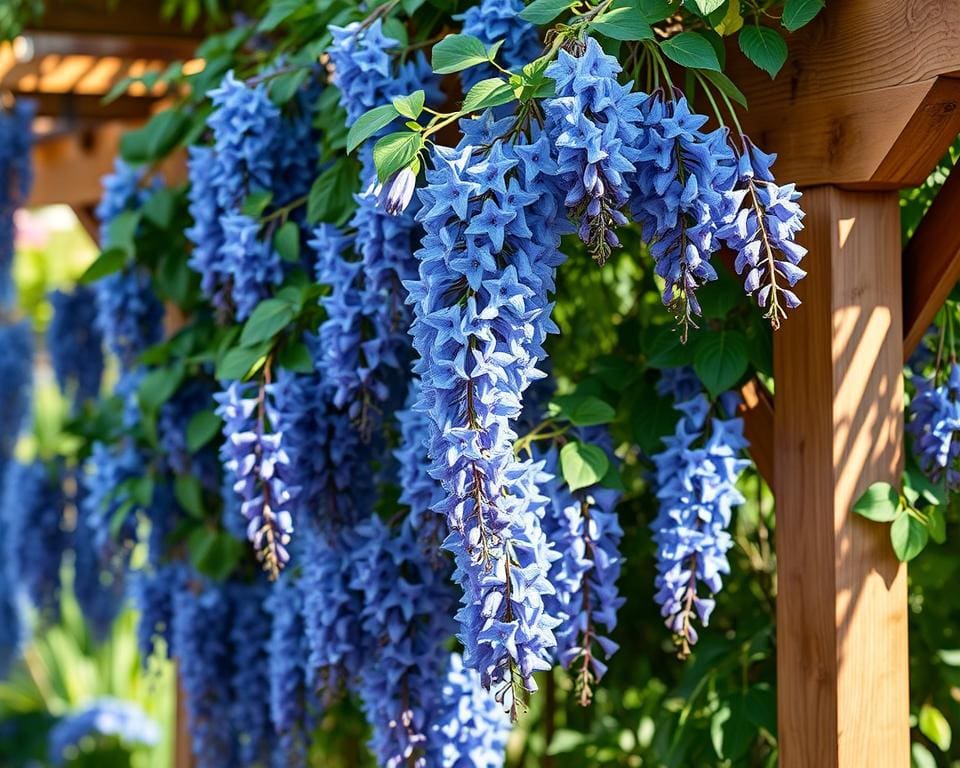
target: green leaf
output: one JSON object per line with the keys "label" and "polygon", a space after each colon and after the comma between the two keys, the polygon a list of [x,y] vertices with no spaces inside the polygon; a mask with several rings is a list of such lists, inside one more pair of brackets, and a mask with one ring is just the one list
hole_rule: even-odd
{"label": "green leaf", "polygon": [[568,753],[577,749],[587,741],[587,736],[579,731],[570,729],[561,729],[555,731],[546,752],[547,755],[555,755]]}
{"label": "green leaf", "polygon": [[187,448],[189,452],[193,453],[199,450],[217,435],[219,434],[222,427],[222,421],[213,410],[204,410],[193,415],[188,423],[186,431]]}
{"label": "green leaf", "polygon": [[467,94],[462,105],[462,111],[467,112],[479,111],[490,107],[505,104],[511,101],[515,98],[513,89],[503,78],[495,77],[480,81],[473,86]]}
{"label": "green leaf", "polygon": [[328,168],[314,181],[308,197],[307,212],[308,223],[328,222],[341,223],[348,219],[355,205],[353,197],[359,186],[359,179],[356,162],[346,157],[341,157]]}
{"label": "green leaf", "polygon": [[918,742],[914,742],[911,746],[911,768],[937,768],[937,764],[936,760],[930,751],[922,744]]}
{"label": "green leaf", "polygon": [[696,345],[694,356],[694,367],[697,374],[712,396],[716,397],[736,384],[746,371],[749,363],[746,340],[740,331],[716,331],[704,333]]}
{"label": "green leaf", "polygon": [[677,13],[680,9],[680,4],[679,0],[640,0],[639,5],[641,11],[648,23],[652,24],[665,19]]}
{"label": "green leaf", "polygon": [[652,340],[645,347],[648,367],[658,369],[675,367],[692,363],[694,350],[694,345],[683,344],[681,336],[674,325],[665,325],[657,329],[652,330]]}
{"label": "green leaf", "polygon": [[166,156],[187,137],[192,125],[191,115],[175,109],[168,109],[157,113],[141,128],[123,133],[120,142],[120,154],[130,164],[137,165],[154,162]]}
{"label": "green leaf", "polygon": [[416,120],[422,112],[425,102],[425,92],[422,90],[418,90],[411,94],[393,98],[392,104],[399,114],[412,120]]}
{"label": "green leaf", "polygon": [[124,250],[117,248],[109,248],[100,254],[94,262],[90,264],[78,280],[80,284],[88,284],[121,270],[126,265],[127,255]]}
{"label": "green leaf", "polygon": [[281,367],[292,372],[299,373],[313,373],[315,368],[312,356],[308,348],[303,342],[297,341],[291,343],[285,344],[278,356],[278,362]]}
{"label": "green leaf", "polygon": [[423,146],[423,141],[420,134],[407,131],[403,131],[389,134],[378,140],[374,147],[373,156],[379,179],[383,183],[393,174],[411,163]]}
{"label": "green leaf", "polygon": [[535,0],[531,4],[525,7],[519,14],[521,18],[535,25],[545,25],[552,21],[562,13],[570,8],[572,4],[570,0]]}
{"label": "green leaf", "polygon": [[176,475],[174,482],[174,495],[181,507],[190,514],[201,519],[204,515],[201,486],[198,479],[192,475]]}
{"label": "green leaf", "polygon": [[748,107],[747,99],[740,89],[725,74],[708,70],[704,70],[700,72],[709,82],[733,101],[746,108]]}
{"label": "green leaf", "polygon": [[720,66],[716,52],[708,40],[695,32],[686,31],[660,42],[661,51],[670,59],[683,67],[720,71]]}
{"label": "green leaf", "polygon": [[268,190],[254,190],[248,194],[241,204],[241,213],[252,218],[259,218],[271,203],[274,194]]}
{"label": "green leaf", "polygon": [[601,448],[577,441],[573,441],[564,445],[560,452],[560,462],[562,474],[571,492],[594,485],[601,481],[607,473],[610,465],[609,458]]}
{"label": "green leaf", "polygon": [[765,71],[773,78],[781,69],[787,58],[787,45],[779,33],[775,30],[770,28],[750,25],[741,29],[738,38],[740,49],[756,66]]}
{"label": "green leaf", "polygon": [[240,338],[241,346],[251,346],[271,339],[288,325],[295,317],[295,309],[288,302],[274,298],[269,298],[260,302],[246,322]]}
{"label": "green leaf", "polygon": [[157,411],[176,391],[183,379],[185,371],[183,364],[170,367],[162,367],[151,370],[141,379],[138,389],[138,399],[143,409]]}
{"label": "green leaf", "polygon": [[924,524],[908,511],[903,511],[893,522],[890,529],[891,542],[895,553],[901,562],[908,562],[917,556],[925,548],[930,534]]}
{"label": "green leaf", "polygon": [[273,0],[270,6],[269,10],[261,21],[257,28],[259,32],[269,32],[274,30],[291,16],[298,10],[306,4],[301,0]]}
{"label": "green leaf", "polygon": [[932,505],[924,509],[927,519],[927,526],[931,539],[938,544],[943,544],[946,540],[946,522],[943,510],[939,505]]}
{"label": "green leaf", "polygon": [[136,504],[143,508],[149,507],[153,499],[155,484],[152,476],[147,475],[134,479],[131,483],[130,489],[132,498]]}
{"label": "green leaf", "polygon": [[447,74],[457,72],[489,61],[486,47],[482,41],[470,35],[460,34],[452,34],[447,36],[433,47],[432,54],[432,63],[433,71],[438,74]]}
{"label": "green leaf", "polygon": [[690,2],[701,16],[707,16],[720,8],[724,4],[725,0],[690,0]]}
{"label": "green leaf", "polygon": [[357,120],[350,128],[347,137],[347,152],[351,153],[362,143],[398,117],[400,114],[394,104],[389,104],[376,107],[364,113]]}
{"label": "green leaf", "polygon": [[142,211],[144,218],[158,227],[164,229],[171,225],[176,205],[176,193],[168,188],[161,188],[153,193],[147,200],[143,206]]}
{"label": "green leaf", "polygon": [[900,499],[896,490],[891,484],[884,482],[878,482],[872,484],[855,503],[853,507],[854,512],[870,520],[877,522],[890,522],[895,520],[900,510]]}
{"label": "green leaf", "polygon": [[192,563],[197,570],[215,580],[223,580],[232,572],[245,553],[245,544],[224,531],[220,531],[200,526],[193,531],[187,541],[187,548]]}
{"label": "green leaf", "polygon": [[654,36],[651,27],[638,8],[634,7],[611,8],[590,25],[597,32],[615,40],[626,41],[653,40]]}
{"label": "green leaf", "polygon": [[116,216],[110,223],[107,229],[105,247],[123,249],[129,256],[135,252],[135,237],[142,218],[142,211],[136,211],[125,211]]}
{"label": "green leaf", "polygon": [[272,78],[269,82],[269,95],[272,102],[281,107],[290,102],[299,91],[310,72],[309,68],[301,67]]}
{"label": "green leaf", "polygon": [[918,719],[918,725],[921,732],[943,752],[947,752],[950,748],[952,740],[952,730],[949,723],[940,710],[929,704],[924,704],[921,708]]}
{"label": "green leaf", "polygon": [[223,380],[243,380],[264,358],[270,347],[270,341],[254,347],[236,347],[227,351],[218,362],[216,373],[216,378]]}
{"label": "green leaf", "polygon": [[744,21],[741,11],[740,4],[740,0],[730,0],[727,10],[724,17],[714,24],[714,29],[719,35],[728,36],[734,34],[742,28]]}
{"label": "green leaf", "polygon": [[610,405],[594,395],[584,395],[575,393],[568,395],[554,397],[552,404],[559,408],[559,415],[566,418],[573,424],[577,426],[590,426],[610,423],[616,416],[616,410]]}
{"label": "green leaf", "polygon": [[737,695],[724,701],[711,719],[710,728],[711,741],[718,756],[722,759],[737,763],[746,753],[756,734],[756,728],[751,722],[747,713],[747,705],[743,696]]}
{"label": "green leaf", "polygon": [[824,8],[824,0],[786,0],[783,10],[782,17],[782,24],[788,31],[793,32],[809,23]]}
{"label": "green leaf", "polygon": [[299,261],[300,253],[300,232],[298,224],[291,220],[289,220],[279,227],[274,236],[274,246],[283,260],[295,263]]}

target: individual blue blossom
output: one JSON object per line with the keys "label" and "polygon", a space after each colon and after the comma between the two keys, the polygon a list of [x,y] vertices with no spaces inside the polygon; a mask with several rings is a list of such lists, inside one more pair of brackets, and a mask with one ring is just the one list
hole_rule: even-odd
{"label": "individual blue blossom", "polygon": [[546,75],[556,82],[556,95],[543,103],[547,118],[546,130],[556,150],[558,176],[566,194],[563,202],[577,221],[579,237],[601,266],[620,242],[614,229],[628,222],[621,209],[630,198],[630,184],[645,136],[640,107],[648,97],[616,81],[622,69],[616,58],[604,53],[596,39],[587,38],[584,44],[574,45],[572,53],[561,49],[556,60],[546,68]]}
{"label": "individual blue blossom", "polygon": [[104,366],[101,333],[97,321],[96,291],[90,287],[78,286],[71,293],[56,290],[49,296],[54,313],[46,334],[47,346],[54,372],[61,390],[76,404],[95,399],[99,395]]}
{"label": "individual blue blossom", "polygon": [[272,401],[273,385],[267,384],[231,382],[224,391],[214,396],[219,405],[216,412],[224,420],[223,433],[225,440],[221,447],[221,458],[225,472],[233,479],[233,491],[241,501],[240,510],[247,522],[247,536],[266,570],[274,580],[289,559],[288,547],[293,531],[293,522],[289,507],[297,489],[289,486],[284,477],[290,462],[283,444],[283,434],[275,429],[278,419]]}
{"label": "individual blue blossom", "polygon": [[717,237],[737,254],[734,264],[737,273],[745,276],[744,288],[749,296],[756,293],[759,306],[764,307],[773,327],[777,329],[787,310],[799,306],[800,301],[792,289],[807,273],[798,266],[807,251],[795,242],[795,236],[803,227],[804,213],[797,203],[802,195],[793,184],[777,185],[770,169],[777,155],[763,152],[743,135],[743,150],[738,159],[736,188],[729,193],[730,204],[736,212],[733,220],[717,231]]}
{"label": "individual blue blossom", "polygon": [[32,128],[36,107],[35,102],[18,97],[11,108],[0,108],[0,189],[0,312],[9,308],[14,303],[15,291],[11,275],[14,252],[15,228],[14,221],[14,212],[25,204],[32,182],[32,148],[34,137]]}
{"label": "individual blue blossom", "polygon": [[[499,56],[505,69],[518,74],[523,66],[535,60],[541,55],[543,48],[537,28],[519,16],[524,7],[522,0],[483,0],[478,4],[470,7],[462,14],[453,18],[463,20],[462,34],[476,37],[488,48],[499,43]],[[493,66],[479,65],[460,72],[464,93],[468,92],[480,80],[499,75]]]}
{"label": "individual blue blossom", "polygon": [[0,324],[0,400],[3,404],[0,414],[0,477],[3,477],[4,468],[12,456],[18,437],[30,410],[33,376],[33,342],[29,322],[24,321],[11,324]]}
{"label": "individual blue blossom", "polygon": [[429,742],[430,749],[427,765],[445,768],[501,768],[504,764],[507,743],[511,729],[510,720],[488,691],[484,690],[477,673],[465,666],[459,654],[450,654],[441,692],[441,702],[432,724]]}
{"label": "individual blue blossom", "polygon": [[674,434],[664,438],[664,450],[653,457],[655,469],[654,482],[660,510],[651,525],[657,556],[656,598],[667,626],[673,633],[683,657],[698,640],[694,619],[706,627],[715,605],[714,596],[722,589],[722,575],[730,572],[726,553],[733,544],[729,529],[733,508],[745,500],[735,484],[748,462],[740,456],[748,444],[743,435],[743,423],[741,418],[710,418],[710,404],[702,393],[676,406],[680,416]]}
{"label": "individual blue blossom", "polygon": [[542,375],[536,366],[545,356],[542,344],[556,328],[550,318],[555,269],[564,260],[558,248],[560,234],[566,230],[552,174],[554,167],[547,138],[519,133],[509,143],[495,136],[510,131],[514,118],[497,121],[490,112],[475,121],[462,121],[464,137],[458,150],[435,149],[418,216],[425,230],[419,258],[419,279],[406,282],[415,316],[410,332],[420,357],[413,369],[421,378],[421,395],[416,407],[430,418],[428,445],[432,476],[442,484],[443,496],[433,509],[446,517],[451,533],[445,546],[456,554],[456,579],[465,592],[459,616],[466,664],[479,671],[485,687],[497,686],[505,705],[516,713],[515,694],[535,690],[534,671],[549,667],[556,619],[543,610],[543,598],[553,590],[546,576],[552,556],[538,523],[545,501],[527,479],[531,468],[514,460],[512,421],[521,415],[523,390]]}
{"label": "individual blue blossom", "polygon": [[676,403],[685,402],[702,392],[703,386],[691,365],[661,369],[660,377],[655,386],[657,394],[661,397],[669,397]]}
{"label": "individual blue blossom", "polygon": [[399,215],[407,209],[413,198],[416,186],[416,175],[411,167],[405,166],[390,177],[385,184],[378,186],[375,191],[377,198],[377,205],[390,215]]}
{"label": "individual blue blossom", "polygon": [[[192,751],[197,760],[197,768],[234,768],[237,764],[237,739],[231,725],[232,684],[234,667],[233,650],[230,640],[231,605],[228,586],[197,577],[186,580],[174,594],[172,637],[177,656],[179,677],[184,693]],[[262,696],[264,691],[251,691],[247,695]]]}
{"label": "individual blue blossom", "polygon": [[19,590],[45,619],[56,621],[59,615],[61,580],[61,561],[69,546],[69,535],[64,522],[65,499],[60,474],[62,466],[57,465],[49,466],[38,460],[29,463],[11,462],[7,467],[3,487],[3,498],[0,507],[0,523],[7,530],[4,536],[3,567],[8,568],[11,580],[19,585]]}
{"label": "individual blue blossom", "polygon": [[936,385],[936,376],[932,379],[917,375],[912,378],[917,390],[909,404],[909,419],[906,426],[907,431],[912,437],[912,451],[922,471],[935,483],[944,483],[949,490],[960,488],[960,399],[960,364],[951,361],[946,379],[942,384]]}
{"label": "individual blue blossom", "polygon": [[716,232],[730,215],[728,196],[736,177],[735,159],[724,127],[705,134],[702,129],[708,118],[692,112],[685,98],[667,99],[660,93],[654,93],[641,106],[647,139],[640,152],[631,207],[634,219],[642,225],[642,233],[655,263],[655,274],[664,280],[663,301],[680,320],[685,338],[687,329],[701,312],[696,292],[704,284],[716,279],[716,271],[709,260],[721,245]]}
{"label": "individual blue blossom", "polygon": [[[551,501],[543,522],[545,533],[560,555],[549,573],[557,592],[548,602],[549,609],[561,618],[561,623],[555,631],[557,642],[557,656],[561,664],[574,672],[578,700],[584,707],[590,703],[594,684],[605,675],[606,666],[599,653],[607,660],[619,647],[608,635],[616,628],[618,610],[624,602],[617,589],[622,563],[619,547],[623,534],[615,509],[620,493],[599,484],[572,492],[559,478],[558,451],[554,446],[547,454],[545,470],[557,478],[545,490]],[[609,435],[600,427],[582,429],[577,437],[588,443],[601,446],[613,461]]]}
{"label": "individual blue blossom", "polygon": [[61,718],[51,729],[48,736],[48,757],[53,765],[59,766],[72,762],[72,756],[80,752],[82,742],[91,737],[113,737],[130,746],[138,745],[155,746],[160,739],[160,727],[140,707],[131,702],[105,697],[93,701]]}

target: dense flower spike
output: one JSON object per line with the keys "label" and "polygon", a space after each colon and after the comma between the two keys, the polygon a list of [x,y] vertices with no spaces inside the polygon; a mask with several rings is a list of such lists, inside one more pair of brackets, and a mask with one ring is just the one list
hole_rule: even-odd
{"label": "dense flower spike", "polygon": [[579,236],[601,266],[620,242],[614,230],[628,221],[621,210],[630,197],[630,184],[645,136],[640,107],[648,97],[617,81],[621,67],[615,58],[603,52],[598,42],[588,37],[585,44],[576,43],[573,52],[559,50],[558,59],[547,68],[546,74],[556,82],[556,96],[543,102],[547,117],[546,130],[554,147],[558,165],[557,173],[566,193],[564,203],[577,221]]}
{"label": "dense flower spike", "polygon": [[14,291],[11,274],[14,251],[14,212],[25,203],[32,183],[31,148],[34,140],[32,128],[35,111],[35,103],[18,97],[11,108],[0,107],[0,312],[6,310],[13,303]]}
{"label": "dense flower spike", "polygon": [[[713,597],[722,589],[722,574],[730,572],[726,554],[733,543],[728,531],[733,508],[745,501],[735,484],[748,462],[739,456],[748,443],[743,436],[743,421],[738,418],[709,418],[710,405],[703,393],[675,406],[681,415],[674,434],[664,439],[665,449],[654,457],[656,493],[660,508],[651,526],[657,550],[656,598],[667,626],[674,634],[682,656],[686,656],[699,637],[692,621],[697,618],[706,627],[715,604]],[[700,593],[701,583],[709,592],[709,596]]]}
{"label": "dense flower spike", "polygon": [[[479,4],[468,8],[459,18],[463,20],[462,33],[478,38],[488,47],[500,42],[499,56],[504,67],[512,72],[519,73],[523,66],[537,59],[542,51],[542,43],[536,27],[518,16],[524,7],[522,0],[482,0]],[[500,74],[491,66],[482,65],[462,71],[461,76],[465,93],[479,81]]]}
{"label": "dense flower spike", "polygon": [[219,404],[217,411],[224,421],[223,432],[225,439],[221,449],[221,459],[225,470],[233,479],[233,491],[241,501],[241,511],[247,522],[247,537],[252,543],[265,570],[275,579],[289,559],[288,545],[294,528],[289,506],[297,490],[286,483],[285,474],[290,463],[283,444],[283,433],[276,430],[278,416],[273,405],[273,385],[233,382],[214,397]]}
{"label": "dense flower spike", "polygon": [[[558,478],[544,489],[551,502],[543,523],[546,534],[561,556],[551,569],[550,578],[557,592],[547,601],[548,609],[562,619],[556,631],[557,656],[563,666],[574,671],[580,705],[587,706],[592,699],[593,685],[603,677],[607,667],[599,657],[598,648],[607,659],[619,648],[609,637],[617,622],[617,612],[624,602],[616,587],[622,564],[619,547],[623,534],[615,510],[620,495],[618,491],[598,485],[572,492],[559,478],[558,451],[552,447],[547,456],[546,470]],[[583,442],[602,446],[613,461],[609,435],[600,428],[587,428],[577,435]]]}
{"label": "dense flower spike", "polygon": [[510,421],[520,415],[522,394],[531,381],[543,376],[535,367],[545,355],[541,344],[556,329],[549,317],[555,267],[563,260],[557,246],[564,224],[550,175],[555,169],[545,135],[531,141],[521,133],[512,144],[497,138],[514,124],[512,117],[498,123],[489,112],[476,121],[463,121],[464,140],[458,150],[436,149],[418,217],[425,227],[418,281],[407,282],[416,317],[411,330],[420,359],[413,369],[422,376],[419,408],[429,416],[431,472],[444,488],[444,497],[434,510],[446,516],[452,533],[446,546],[456,553],[458,580],[466,591],[459,616],[466,663],[480,672],[484,686],[498,685],[514,711],[513,691],[518,680],[528,690],[534,690],[533,672],[548,667],[556,620],[543,611],[543,596],[553,591],[546,577],[551,556],[538,524],[542,507],[534,485],[524,483],[530,467],[515,462],[512,447],[515,436]]}
{"label": "dense flower spike", "polygon": [[61,484],[61,468],[36,461],[26,464],[14,461],[7,466],[0,516],[0,523],[5,529],[3,558],[5,566],[30,602],[44,618],[56,621],[59,615],[61,560],[69,545],[69,535],[64,523],[65,498]]}
{"label": "dense flower spike", "polygon": [[[138,356],[148,347],[160,340],[162,332],[163,307],[154,293],[149,274],[142,268],[134,264],[128,264],[121,270],[105,277],[96,283],[97,305],[97,326],[109,351],[117,356],[125,369],[132,369]],[[112,242],[112,225],[121,214],[137,210],[144,204],[150,193],[143,185],[145,174],[117,159],[114,172],[103,178],[103,195],[96,209],[96,215],[100,223],[102,248],[109,248]]]}
{"label": "dense flower spike", "polygon": [[96,398],[99,393],[104,365],[102,347],[102,337],[96,322],[97,313],[96,294],[93,289],[85,286],[78,286],[70,293],[55,290],[50,297],[53,308],[53,317],[46,333],[47,347],[60,389],[76,404]]}
{"label": "dense flower spike", "polygon": [[4,468],[13,454],[13,450],[30,408],[32,385],[32,369],[33,345],[30,328],[27,322],[6,325],[0,324],[0,400],[3,404],[0,414],[0,477],[3,477]]}
{"label": "dense flower spike", "polygon": [[73,761],[69,759],[69,750],[78,747],[83,740],[93,737],[113,737],[128,745],[139,744],[153,746],[160,740],[160,730],[157,724],[136,705],[130,702],[112,698],[101,698],[91,702],[78,711],[69,714],[54,725],[48,736],[48,756],[52,765],[59,766]]}
{"label": "dense flower spike", "polygon": [[[24,630],[23,619],[17,600],[17,581],[6,567],[0,567],[0,678],[6,678],[13,662],[19,656],[24,637]],[[5,549],[6,545],[5,539],[7,535],[6,531],[0,530],[0,550]]]}
{"label": "dense flower spike", "polygon": [[736,189],[728,195],[737,215],[731,222],[717,231],[716,235],[737,253],[735,267],[738,274],[746,275],[744,285],[747,294],[756,294],[760,306],[766,308],[766,315],[775,329],[788,310],[797,307],[801,301],[791,289],[807,274],[798,265],[808,251],[794,241],[796,233],[803,228],[802,220],[804,215],[798,204],[801,194],[793,184],[777,185],[770,169],[777,155],[763,153],[744,135],[742,153],[739,157]]}
{"label": "dense flower spike", "polygon": [[[232,768],[237,765],[237,740],[231,727],[230,708],[234,664],[229,636],[231,617],[231,605],[227,586],[199,579],[185,579],[183,585],[175,592],[172,633],[177,654],[180,679],[184,691],[193,752],[199,768]],[[247,696],[261,696],[263,691],[250,691]]]}
{"label": "dense flower spike", "polygon": [[912,380],[916,386],[916,393],[910,403],[907,430],[912,436],[912,450],[921,469],[933,482],[944,483],[949,490],[960,489],[960,405],[960,364],[952,362],[945,382],[937,386],[935,380],[929,380],[921,375],[914,376]]}
{"label": "dense flower spike", "polygon": [[451,654],[443,683],[441,705],[436,715],[429,739],[430,751],[427,765],[448,768],[500,768],[504,764],[506,747],[511,728],[510,720],[490,694],[484,690],[475,671],[464,667],[462,658],[457,654]]}
{"label": "dense flower spike", "polygon": [[648,139],[640,151],[635,191],[631,207],[634,218],[642,225],[644,240],[649,243],[656,274],[665,281],[663,301],[676,314],[685,331],[701,311],[695,292],[705,283],[716,279],[716,272],[709,259],[720,246],[716,231],[729,217],[727,193],[732,189],[736,176],[735,158],[727,140],[727,131],[723,127],[706,134],[701,130],[708,118],[691,112],[685,98],[667,99],[656,92],[642,104],[643,123]]}

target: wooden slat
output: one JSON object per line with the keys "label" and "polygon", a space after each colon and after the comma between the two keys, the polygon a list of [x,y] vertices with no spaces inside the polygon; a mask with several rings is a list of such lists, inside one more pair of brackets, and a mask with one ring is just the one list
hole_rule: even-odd
{"label": "wooden slat", "polygon": [[157,99],[151,96],[121,96],[109,103],[104,103],[101,95],[66,93],[40,93],[33,91],[16,90],[12,91],[15,96],[27,98],[36,102],[38,115],[50,116],[66,121],[76,121],[90,123],[118,120],[140,120],[149,117],[156,107]]}
{"label": "wooden slat", "polygon": [[184,30],[179,18],[167,20],[161,16],[159,2],[116,2],[112,0],[48,0],[44,13],[40,21],[27,32],[37,30],[79,34],[116,35],[121,37],[144,36],[153,38],[166,37],[182,40],[191,38],[202,39],[202,24],[198,23],[193,30]]}
{"label": "wooden slat", "polygon": [[744,418],[744,427],[745,435],[750,443],[749,452],[758,472],[771,487],[774,485],[774,466],[773,397],[770,392],[758,379],[754,378],[741,387],[742,404],[738,413]]}
{"label": "wooden slat", "polygon": [[916,348],[955,285],[960,279],[960,170],[955,166],[903,252],[904,354],[908,358]]}
{"label": "wooden slat", "polygon": [[779,746],[781,768],[904,768],[910,764],[906,570],[892,554],[887,527],[869,522],[851,513],[852,503],[871,482],[899,480],[903,416],[899,223],[898,196],[893,192],[851,192],[823,186],[806,193],[807,227],[800,238],[809,251],[809,274],[802,287],[805,304],[775,335],[775,372],[777,388],[775,453],[778,575],[777,634]]}

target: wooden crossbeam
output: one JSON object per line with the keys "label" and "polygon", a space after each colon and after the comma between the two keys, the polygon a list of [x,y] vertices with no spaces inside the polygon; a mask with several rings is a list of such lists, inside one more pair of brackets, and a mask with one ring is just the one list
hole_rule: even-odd
{"label": "wooden crossbeam", "polygon": [[99,122],[119,120],[127,121],[147,119],[155,109],[158,99],[150,96],[135,96],[123,95],[105,104],[100,95],[68,93],[47,93],[31,91],[13,91],[15,96],[33,100],[37,105],[37,115],[56,118],[68,124]]}
{"label": "wooden crossbeam", "polygon": [[202,22],[195,25],[195,30],[185,30],[179,18],[165,19],[161,17],[158,2],[133,2],[129,0],[119,3],[108,0],[47,0],[45,11],[41,19],[32,29],[75,34],[94,34],[100,36],[109,35],[123,37],[140,36],[153,38],[192,39],[198,42],[203,38]]}
{"label": "wooden crossbeam", "polygon": [[960,169],[955,166],[903,251],[904,354],[907,359],[917,347],[942,306],[960,278],[960,227],[957,220],[960,215]]}

